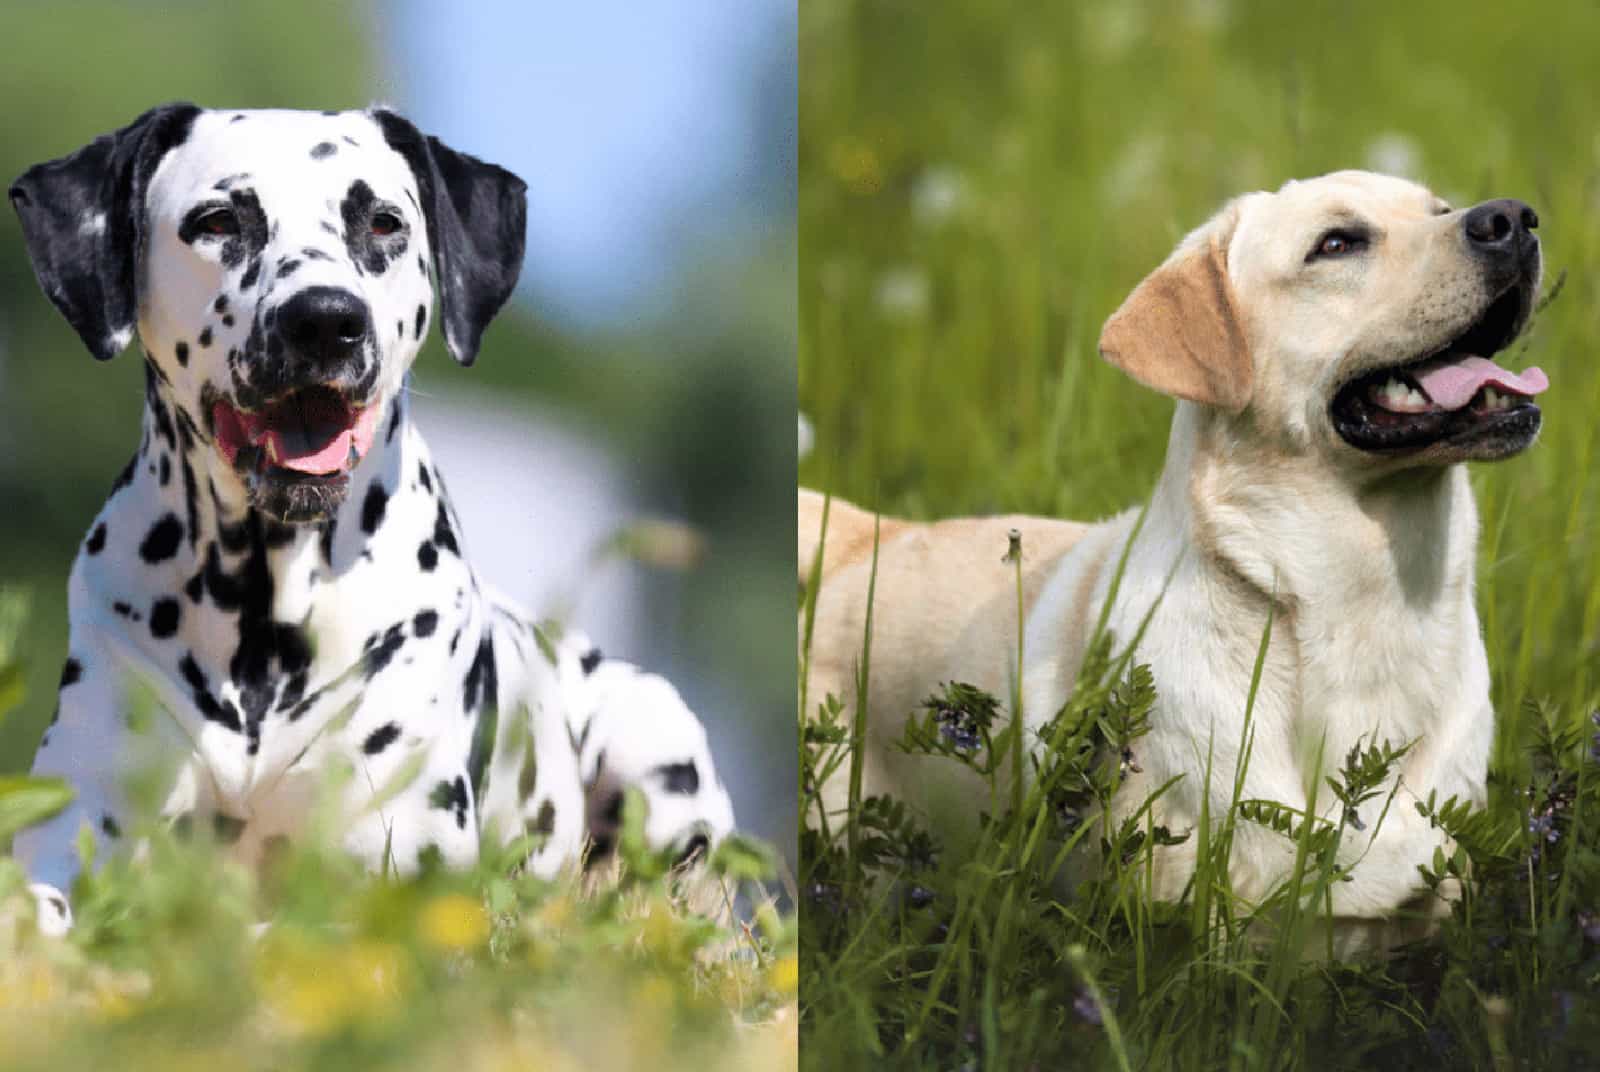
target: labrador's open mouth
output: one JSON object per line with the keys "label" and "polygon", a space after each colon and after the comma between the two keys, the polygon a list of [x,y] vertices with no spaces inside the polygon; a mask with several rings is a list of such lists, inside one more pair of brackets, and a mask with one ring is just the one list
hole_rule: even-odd
{"label": "labrador's open mouth", "polygon": [[[1531,398],[1549,388],[1547,376],[1536,366],[1518,373],[1504,369],[1489,359],[1515,339],[1527,318],[1531,295],[1523,286],[1514,286],[1489,305],[1482,317],[1449,345],[1420,359],[1367,373],[1348,383],[1336,393],[1330,410],[1335,429],[1347,443],[1364,451],[1390,453],[1418,451],[1442,443],[1488,457],[1514,453],[1528,444],[1539,429],[1542,414]],[[1473,450],[1481,440],[1485,450]]]}

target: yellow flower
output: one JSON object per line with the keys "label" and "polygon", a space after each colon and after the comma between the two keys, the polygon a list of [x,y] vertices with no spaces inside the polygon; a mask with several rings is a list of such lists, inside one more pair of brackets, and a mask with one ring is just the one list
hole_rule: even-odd
{"label": "yellow flower", "polygon": [[779,959],[771,965],[767,972],[767,983],[775,990],[785,994],[797,992],[799,977],[798,957],[794,954],[789,954]]}
{"label": "yellow flower", "polygon": [[835,142],[828,150],[828,165],[835,175],[851,192],[862,195],[874,194],[882,187],[884,176],[879,158],[873,147],[861,139],[847,138]]}
{"label": "yellow flower", "polygon": [[425,942],[437,948],[452,951],[470,951],[486,943],[490,934],[490,922],[481,902],[463,894],[446,894],[431,901],[423,909],[418,920],[420,933]]}
{"label": "yellow flower", "polygon": [[359,941],[335,951],[283,946],[266,951],[257,970],[263,998],[279,1019],[293,1032],[315,1036],[324,1035],[357,1021],[378,1019],[395,1005],[405,983],[405,963],[396,947],[373,941]]}

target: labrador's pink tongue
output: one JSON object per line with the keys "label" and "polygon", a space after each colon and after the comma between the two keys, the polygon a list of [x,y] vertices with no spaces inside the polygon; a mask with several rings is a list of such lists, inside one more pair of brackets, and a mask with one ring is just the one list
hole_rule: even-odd
{"label": "labrador's pink tongue", "polygon": [[1411,374],[1432,402],[1448,410],[1456,410],[1466,406],[1477,392],[1486,385],[1492,385],[1505,393],[1527,396],[1535,395],[1547,390],[1549,383],[1546,375],[1539,367],[1529,367],[1519,374],[1505,370],[1486,358],[1474,356],[1443,358],[1428,362],[1411,370]]}

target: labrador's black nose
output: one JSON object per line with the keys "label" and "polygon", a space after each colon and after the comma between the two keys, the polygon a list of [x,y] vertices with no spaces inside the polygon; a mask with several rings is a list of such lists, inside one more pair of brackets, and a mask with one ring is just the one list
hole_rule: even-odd
{"label": "labrador's black nose", "polygon": [[1464,231],[1469,243],[1475,250],[1492,255],[1523,255],[1538,242],[1532,233],[1539,223],[1537,215],[1527,203],[1513,199],[1498,199],[1484,202],[1467,211],[1463,221]]}
{"label": "labrador's black nose", "polygon": [[371,321],[367,304],[350,291],[330,286],[313,286],[300,291],[281,305],[278,311],[278,326],[288,346],[320,365],[336,366],[357,353],[369,334]]}

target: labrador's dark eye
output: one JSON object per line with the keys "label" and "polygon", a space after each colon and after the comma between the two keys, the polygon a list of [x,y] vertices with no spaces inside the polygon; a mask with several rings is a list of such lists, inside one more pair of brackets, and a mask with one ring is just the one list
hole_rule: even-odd
{"label": "labrador's dark eye", "polygon": [[239,233],[239,222],[236,214],[231,208],[217,207],[205,212],[194,220],[194,229],[201,234],[219,236],[235,235]]}
{"label": "labrador's dark eye", "polygon": [[370,227],[371,233],[378,236],[386,236],[394,234],[403,227],[403,222],[396,214],[386,211],[379,211],[371,217]]}
{"label": "labrador's dark eye", "polygon": [[1333,229],[1321,236],[1307,260],[1325,257],[1339,257],[1363,251],[1368,247],[1369,241],[1365,234],[1345,229]]}

